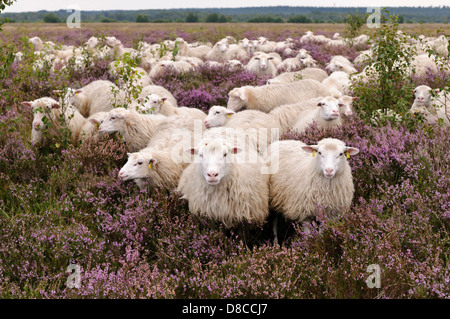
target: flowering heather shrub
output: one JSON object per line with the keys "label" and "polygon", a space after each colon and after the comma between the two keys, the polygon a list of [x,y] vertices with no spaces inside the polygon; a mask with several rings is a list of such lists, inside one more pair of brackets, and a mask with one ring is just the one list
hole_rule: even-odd
{"label": "flowering heather shrub", "polygon": [[[190,214],[187,203],[175,192],[156,190],[151,194],[139,190],[135,182],[118,180],[118,172],[127,160],[125,143],[119,138],[106,137],[73,145],[55,140],[50,146],[39,149],[30,145],[32,111],[21,106],[21,102],[51,95],[53,90],[69,86],[78,88],[98,79],[107,79],[108,61],[99,60],[84,72],[63,72],[59,74],[34,73],[30,70],[31,58],[27,56],[22,64],[13,64],[8,75],[0,81],[0,298],[450,298],[449,242],[450,218],[450,137],[448,128],[439,126],[410,127],[406,122],[373,127],[356,115],[339,128],[323,130],[312,125],[302,134],[289,133],[282,137],[313,144],[325,137],[336,137],[361,150],[359,154],[349,159],[355,186],[355,195],[349,214],[336,218],[327,218],[318,206],[318,216],[306,232],[300,223],[287,221],[288,230],[278,235],[284,240],[281,246],[273,246],[269,222],[251,230],[246,224],[230,230],[215,222],[203,220]],[[244,70],[230,70],[227,66],[213,67],[205,65],[184,73],[169,71],[154,79],[155,84],[162,85],[172,92],[180,104],[206,110],[212,105],[226,105],[230,89],[246,85],[263,85],[268,78],[252,74]],[[304,46],[323,67],[334,54],[340,53],[352,59],[356,52],[327,50],[324,46],[309,43]],[[80,44],[94,34],[85,31],[67,35],[48,33],[44,38]],[[369,264],[378,264],[381,269],[381,288],[369,289],[366,284]],[[67,288],[69,264],[80,265],[81,288]],[[178,31],[177,35],[189,41],[218,39],[224,35],[211,30],[211,35]],[[172,33],[151,31],[142,35],[146,42],[155,42],[172,37]],[[133,34],[120,31],[111,33],[128,45],[137,37]],[[263,35],[271,39],[280,35],[244,31],[244,37],[253,38]],[[412,79],[416,84],[439,83],[430,73],[423,79]],[[281,33],[279,41],[291,35],[298,47],[299,34]],[[361,104],[361,108],[372,106]]]}

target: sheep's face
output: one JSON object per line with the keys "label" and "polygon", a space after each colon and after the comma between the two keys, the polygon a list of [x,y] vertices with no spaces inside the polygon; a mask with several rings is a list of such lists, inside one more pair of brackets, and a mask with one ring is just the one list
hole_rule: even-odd
{"label": "sheep's face", "polygon": [[304,59],[308,57],[309,56],[309,52],[305,49],[300,49],[298,52],[298,58],[300,59]]}
{"label": "sheep's face", "polygon": [[156,94],[150,94],[145,98],[145,102],[144,105],[139,105],[137,110],[141,113],[146,114],[156,114],[160,113],[160,110],[162,105],[167,99],[168,98],[163,98]]}
{"label": "sheep's face", "polygon": [[340,115],[340,111],[339,108],[344,105],[343,103],[339,102],[336,98],[329,96],[323,99],[317,104],[321,109],[320,115],[324,120],[329,121],[337,119]]}
{"label": "sheep's face", "polygon": [[110,133],[118,131],[122,131],[123,125],[124,120],[126,116],[126,110],[122,108],[117,108],[112,110],[111,110],[106,117],[99,127],[99,133]]}
{"label": "sheep's face", "polygon": [[419,105],[430,104],[431,102],[432,95],[431,94],[432,89],[428,86],[424,85],[420,85],[422,86],[419,86],[414,89],[415,103]]}
{"label": "sheep's face", "polygon": [[353,107],[353,101],[355,101],[359,100],[359,97],[353,97],[346,95],[343,96],[339,98],[339,102],[343,104],[341,111],[345,116],[349,117],[353,115],[354,114]]}
{"label": "sheep's face", "polygon": [[216,44],[219,51],[223,53],[227,51],[228,49],[228,44],[224,42],[219,42]]}
{"label": "sheep's face", "polygon": [[270,61],[274,59],[272,56],[269,56],[265,54],[260,54],[254,57],[255,62],[256,61],[258,61],[259,65],[259,68],[262,70],[266,70],[269,66]]}
{"label": "sheep's face", "polygon": [[220,106],[212,106],[209,111],[208,115],[205,119],[204,122],[206,128],[216,127],[220,126],[224,126],[227,122],[228,120],[235,112],[224,107]]}
{"label": "sheep's face", "polygon": [[312,154],[316,158],[315,161],[316,170],[326,178],[331,179],[338,174],[343,171],[344,165],[346,165],[346,160],[351,156],[358,154],[359,150],[357,148],[349,147],[345,146],[344,142],[339,140],[329,138],[331,139],[324,139],[319,142],[318,145],[313,145],[303,146],[302,149],[307,152]]}
{"label": "sheep's face", "polygon": [[238,42],[242,45],[243,48],[248,48],[249,46],[250,40],[246,38],[243,39]]}
{"label": "sheep's face", "polygon": [[229,155],[238,153],[242,150],[236,147],[231,147],[227,145],[220,140],[209,140],[201,143],[199,147],[190,149],[192,154],[197,154],[200,162],[199,168],[203,177],[204,177],[207,184],[212,185],[217,185],[227,174],[229,170]]}
{"label": "sheep's face", "polygon": [[86,43],[87,46],[92,49],[93,48],[95,48],[98,44],[98,39],[95,37],[91,37]]}
{"label": "sheep's face", "polygon": [[140,152],[135,153],[128,153],[128,159],[127,163],[123,166],[119,172],[119,178],[125,181],[137,179],[144,178],[148,177],[151,169],[155,169],[155,165],[158,161],[152,157],[151,154]]}
{"label": "sheep's face", "polygon": [[339,71],[343,71],[343,69],[344,69],[342,64],[338,62],[332,62],[334,63],[329,63],[326,67],[326,69],[330,71],[331,72]]}
{"label": "sheep's face", "polygon": [[307,67],[314,67],[318,65],[316,63],[317,61],[313,59],[313,58],[309,56],[309,57],[300,60],[303,65]]}
{"label": "sheep's face", "polygon": [[59,102],[51,98],[45,97],[36,100],[32,102],[23,102],[23,105],[27,106],[32,108],[34,115],[32,125],[32,129],[36,131],[40,131],[40,130],[48,128],[48,123],[56,121],[58,115],[56,110],[60,108]]}
{"label": "sheep's face", "polygon": [[247,99],[244,88],[236,88],[229,92],[229,99],[227,105],[227,109],[237,112],[245,106],[247,102]]}

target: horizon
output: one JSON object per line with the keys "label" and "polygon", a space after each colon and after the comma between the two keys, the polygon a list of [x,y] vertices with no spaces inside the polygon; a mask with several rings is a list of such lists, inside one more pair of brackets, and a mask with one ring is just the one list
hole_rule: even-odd
{"label": "horizon", "polygon": [[[355,8],[361,8],[374,7],[373,1],[344,0],[340,1],[332,0],[323,0],[321,5],[311,5],[306,3],[306,1],[292,0],[277,0],[275,4],[270,0],[228,0],[228,5],[224,6],[223,1],[213,0],[200,0],[194,4],[185,5],[183,0],[170,0],[163,3],[150,5],[151,9],[143,6],[149,6],[148,1],[140,0],[129,2],[127,8],[123,8],[123,1],[115,0],[100,0],[95,2],[88,0],[61,0],[56,5],[54,0],[45,0],[37,2],[33,0],[22,0],[15,2],[4,10],[3,13],[18,13],[48,11],[64,11],[75,5],[79,7],[82,11],[127,11],[150,10],[191,10],[214,9],[264,8],[271,7],[315,7],[319,8],[328,7],[344,8],[348,7]],[[448,0],[436,0],[429,4],[424,3],[420,0],[395,0],[391,1],[379,1],[375,7],[406,7],[410,8],[419,7],[438,7],[449,6]],[[300,3],[305,1],[305,4]]]}

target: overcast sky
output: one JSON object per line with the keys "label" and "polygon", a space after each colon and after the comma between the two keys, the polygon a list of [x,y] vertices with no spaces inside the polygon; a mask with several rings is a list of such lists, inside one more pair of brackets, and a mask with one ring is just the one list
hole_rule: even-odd
{"label": "overcast sky", "polygon": [[367,7],[375,6],[379,7],[388,6],[434,6],[449,5],[450,0],[347,0],[322,0],[318,1],[304,0],[197,0],[193,1],[185,0],[163,0],[161,1],[153,0],[67,0],[17,0],[13,5],[5,10],[5,12],[17,12],[47,10],[48,11],[64,10],[75,4],[79,6],[82,11],[107,10],[115,10],[119,9],[126,10],[149,9],[193,8],[210,8],[231,7],[276,6],[282,5],[289,6],[329,6],[346,7],[350,6]]}

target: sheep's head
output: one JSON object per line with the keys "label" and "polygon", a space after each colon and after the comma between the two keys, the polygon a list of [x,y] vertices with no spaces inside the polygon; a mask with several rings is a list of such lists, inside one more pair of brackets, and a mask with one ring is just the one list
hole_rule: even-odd
{"label": "sheep's head", "polygon": [[270,61],[274,59],[274,57],[266,54],[261,53],[257,55],[252,58],[259,63],[259,68],[262,70],[266,70],[269,66]]}
{"label": "sheep's head", "polygon": [[359,100],[359,97],[354,97],[346,95],[344,95],[339,98],[339,102],[343,104],[343,114],[348,117],[352,116],[354,113],[353,102]]}
{"label": "sheep's head", "polygon": [[209,110],[208,116],[205,118],[204,123],[206,128],[216,127],[225,125],[230,117],[235,114],[235,112],[226,108],[222,106],[212,106]]}
{"label": "sheep's head", "polygon": [[99,133],[110,133],[119,131],[120,133],[124,128],[124,121],[126,117],[130,111],[124,108],[116,108],[108,112],[108,114],[104,120],[99,127]]}
{"label": "sheep's head", "polygon": [[[415,101],[414,102],[419,105],[430,105],[431,103],[433,88],[432,90],[429,86],[423,85],[419,85],[421,86],[416,87],[413,91],[415,97]],[[434,90],[435,93],[439,92],[439,90]]]}
{"label": "sheep's head", "polygon": [[220,139],[204,139],[199,145],[199,146],[186,150],[192,154],[196,154],[200,163],[199,168],[207,184],[212,185],[217,185],[228,174],[230,158],[233,154],[236,154],[242,151],[239,147],[229,146]]}
{"label": "sheep's head", "polygon": [[223,53],[227,51],[228,49],[228,43],[224,42],[218,42],[216,45],[219,51]]}
{"label": "sheep's head", "polygon": [[97,37],[92,36],[92,37],[89,38],[89,40],[87,40],[85,44],[90,48],[92,49],[96,47],[98,45],[99,41]]}
{"label": "sheep's head", "polygon": [[300,49],[298,52],[297,58],[298,57],[300,59],[304,59],[308,57],[309,56],[309,52],[305,49]]}
{"label": "sheep's head", "polygon": [[343,71],[344,69],[343,65],[341,63],[337,62],[331,62],[333,63],[329,63],[325,68],[331,72],[339,71]]}
{"label": "sheep's head", "polygon": [[322,140],[316,145],[303,146],[302,150],[308,153],[311,153],[313,157],[315,157],[316,170],[326,178],[330,179],[342,172],[347,162],[348,158],[359,153],[359,149],[352,147],[345,146],[345,143],[337,139],[327,138]]}
{"label": "sheep's head", "polygon": [[245,107],[248,101],[246,93],[244,88],[235,88],[229,92],[229,99],[227,105],[227,109],[231,110],[236,112]]}
{"label": "sheep's head", "polygon": [[131,153],[127,153],[128,157],[127,163],[123,166],[119,172],[119,178],[125,181],[130,180],[139,179],[148,177],[150,170],[155,169],[155,165],[159,162],[148,152],[141,151],[139,152]]}
{"label": "sheep's head", "polygon": [[38,131],[47,128],[49,123],[55,121],[59,115],[60,104],[55,100],[48,97],[44,97],[30,102],[22,102],[23,105],[32,108],[34,115],[32,126],[32,129]]}
{"label": "sheep's head", "polygon": [[320,114],[321,118],[327,121],[335,120],[340,117],[340,112],[339,108],[345,105],[342,103],[337,99],[333,97],[329,96],[327,96],[319,101],[317,105],[317,106],[321,108]]}
{"label": "sheep's head", "polygon": [[140,101],[144,103],[143,105],[139,105],[138,108],[138,112],[145,114],[156,114],[160,113],[160,111],[162,104],[164,104],[167,99],[166,97],[162,97],[157,94],[151,94],[143,98],[139,98]]}

